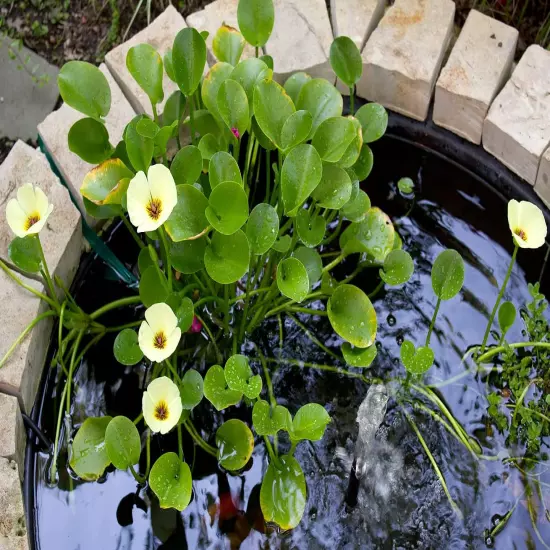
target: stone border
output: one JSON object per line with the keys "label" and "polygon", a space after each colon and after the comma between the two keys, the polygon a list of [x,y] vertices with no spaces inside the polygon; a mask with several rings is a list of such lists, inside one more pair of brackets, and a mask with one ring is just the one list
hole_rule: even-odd
{"label": "stone border", "polygon": [[[388,8],[385,0],[330,0],[330,17],[324,0],[275,0],[277,22],[265,52],[275,57],[275,77],[280,81],[299,69],[335,82],[344,94],[348,92],[337,82],[327,59],[333,35],[348,34],[362,50],[363,76],[357,87],[357,96],[419,120],[427,120],[433,103],[433,123],[483,147],[530,185],[546,204],[550,206],[550,54],[538,46],[529,47],[512,73],[518,31],[472,9],[460,33],[453,27],[454,3],[450,0],[397,0]],[[21,411],[31,411],[46,356],[52,323],[44,322],[32,331],[0,373],[0,501],[7,521],[0,521],[0,550],[28,549],[21,519],[22,501],[17,470],[22,474],[25,437]],[[71,202],[68,193],[51,170],[44,155],[19,141],[0,167],[0,193],[3,205],[21,184],[28,181],[42,186],[54,202],[55,210],[44,234],[46,253],[53,271],[70,285],[77,268],[83,244],[79,213]],[[127,72],[124,56],[129,47],[144,40],[164,52],[185,22],[171,5],[150,26],[109,53],[101,68],[111,84],[113,103],[106,123],[114,143],[120,139],[124,126],[136,112],[149,112],[150,106]],[[90,167],[67,149],[66,135],[71,124],[81,116],[64,105],[39,125],[39,132],[55,166],[78,201],[82,177]],[[7,313],[9,332],[0,343],[1,356],[23,328],[40,310],[40,304],[0,272],[0,298]],[[188,25],[214,32],[223,22],[236,27],[237,0],[217,0],[186,19]],[[11,235],[2,215],[0,219],[0,257],[5,259]],[[176,86],[165,78],[165,98]],[[40,282],[25,278],[26,284],[44,290]],[[459,34],[453,48],[449,48],[453,34]],[[211,50],[211,35],[206,43]]]}

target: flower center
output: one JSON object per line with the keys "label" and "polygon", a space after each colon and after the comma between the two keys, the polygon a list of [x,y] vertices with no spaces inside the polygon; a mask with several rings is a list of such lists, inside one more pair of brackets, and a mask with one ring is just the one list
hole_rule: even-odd
{"label": "flower center", "polygon": [[160,331],[154,336],[153,343],[154,347],[161,350],[165,348],[166,347],[167,339],[164,333],[165,332]]}
{"label": "flower center", "polygon": [[152,198],[149,202],[146,207],[147,212],[150,218],[155,221],[159,218],[162,212],[162,204],[160,199]]}
{"label": "flower center", "polygon": [[515,235],[519,236],[523,241],[527,241],[527,237],[526,232],[522,229],[520,228],[516,228],[514,231]]}
{"label": "flower center", "polygon": [[25,230],[27,231],[40,220],[40,216],[38,213],[34,213],[30,215],[29,215],[25,223]]}
{"label": "flower center", "polygon": [[155,407],[154,414],[154,415],[157,420],[162,421],[166,420],[169,416],[169,411],[167,403],[164,401],[159,401]]}

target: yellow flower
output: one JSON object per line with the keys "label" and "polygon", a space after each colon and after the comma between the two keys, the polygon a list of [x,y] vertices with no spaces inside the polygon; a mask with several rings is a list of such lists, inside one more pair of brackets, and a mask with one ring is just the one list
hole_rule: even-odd
{"label": "yellow flower", "polygon": [[156,433],[166,434],[176,425],[180,418],[183,409],[179,390],[176,384],[166,377],[159,377],[151,382],[144,393],[142,399],[142,406],[144,419],[149,428]]}
{"label": "yellow flower", "polygon": [[8,203],[6,209],[6,215],[7,221],[11,229],[16,236],[22,238],[28,235],[37,234],[44,226],[53,209],[53,205],[48,202],[48,198],[40,188],[28,183],[20,187],[17,192],[17,199],[11,199]]}
{"label": "yellow flower", "polygon": [[544,216],[541,210],[535,205],[527,201],[522,201],[510,200],[508,204],[508,221],[515,243],[520,247],[534,249],[541,247],[545,242],[547,232],[547,228]]}
{"label": "yellow flower", "polygon": [[163,225],[170,215],[177,202],[177,194],[176,185],[170,170],[161,163],[150,167],[146,178],[143,171],[138,172],[130,182],[127,192],[127,207],[130,220],[139,232],[153,231]]}
{"label": "yellow flower", "polygon": [[157,303],[148,308],[145,313],[145,321],[141,324],[138,335],[138,343],[141,350],[150,361],[161,362],[171,356],[177,347],[181,337],[181,330],[177,325],[178,323],[177,318],[170,307],[165,303]]}

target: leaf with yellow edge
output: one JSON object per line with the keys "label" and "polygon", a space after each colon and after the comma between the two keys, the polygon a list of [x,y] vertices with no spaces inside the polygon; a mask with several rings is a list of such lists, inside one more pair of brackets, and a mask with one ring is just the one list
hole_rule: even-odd
{"label": "leaf with yellow edge", "polygon": [[131,179],[134,174],[120,159],[109,159],[99,165],[86,174],[81,187],[81,194],[86,198],[97,205],[110,204],[120,204],[115,202],[119,191],[117,188],[120,181],[127,178]]}

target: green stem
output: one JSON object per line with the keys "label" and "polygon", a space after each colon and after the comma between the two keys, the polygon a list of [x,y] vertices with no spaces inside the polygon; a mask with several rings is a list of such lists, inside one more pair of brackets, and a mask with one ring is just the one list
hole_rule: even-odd
{"label": "green stem", "polygon": [[328,272],[330,271],[340,263],[342,262],[345,257],[345,254],[341,254],[331,262],[325,266],[322,270],[323,273]]}
{"label": "green stem", "polygon": [[59,445],[61,425],[63,409],[63,403],[64,403],[67,391],[67,384],[65,384],[63,391],[61,395],[60,405],[59,409],[58,414],[54,444],[52,463],[50,471],[50,482],[52,485],[56,483],[57,463],[57,457]]}
{"label": "green stem", "polygon": [[191,420],[188,419],[182,423],[197,445],[203,449],[207,453],[217,458],[217,450],[206,442],[200,435],[197,431]]}
{"label": "green stem", "polygon": [[489,319],[484,336],[481,347],[481,356],[485,351],[486,345],[493,321],[506,288],[509,279],[514,265],[516,260],[517,253],[519,248],[517,244],[515,244],[513,254],[504,280],[498,295],[494,306]]}
{"label": "green stem", "polygon": [[182,433],[182,429],[181,424],[178,424],[177,428],[178,442],[178,454],[180,461],[183,461],[183,446]]}
{"label": "green stem", "polygon": [[160,122],[158,114],[157,107],[155,103],[151,101],[152,108],[154,121],[158,125],[160,125]]}
{"label": "green stem", "polygon": [[138,474],[135,470],[132,464],[129,468],[131,470],[130,471],[137,483],[141,485],[145,483],[146,479]]}
{"label": "green stem", "polygon": [[205,330],[210,339],[210,340],[214,347],[217,356],[220,363],[221,363],[223,358],[218,347],[215,339],[212,333],[207,325],[204,321],[198,314],[195,309],[194,314],[197,318]]}
{"label": "green stem", "polygon": [[146,446],[146,471],[144,477],[146,480],[149,476],[151,464],[151,454],[150,450],[151,436],[151,431],[149,430],[148,432]]}
{"label": "green stem", "polygon": [[431,334],[432,334],[435,324],[436,319],[441,303],[441,298],[439,297],[437,301],[436,305],[431,321],[428,333],[427,333],[425,346],[428,347],[430,343]]}
{"label": "green stem", "polygon": [[224,323],[225,331],[226,335],[229,335],[229,286],[228,284],[224,284]]}
{"label": "green stem", "polygon": [[313,343],[319,347],[323,351],[327,354],[339,361],[342,359],[328,348],[313,335],[306,326],[301,323],[298,319],[289,313],[288,312],[288,317],[298,326],[311,341]]}
{"label": "green stem", "polygon": [[352,85],[349,89],[350,93],[350,113],[353,117],[355,112],[354,109],[354,88]]}
{"label": "green stem", "polygon": [[38,233],[35,237],[38,247],[44,274],[47,285],[52,299],[55,303],[59,310],[59,302],[57,296],[49,270],[43,250],[43,249]]}
{"label": "green stem", "polygon": [[76,363],[76,355],[79,345],[84,334],[84,331],[79,331],[72,352],[71,360],[69,368],[69,375],[66,383],[67,387],[66,406],[66,414],[70,416],[71,392],[72,380]]}
{"label": "green stem", "polygon": [[122,213],[120,217],[126,227],[133,238],[140,248],[145,248],[145,244],[140,238],[130,221],[126,218],[126,216]]}
{"label": "green stem", "polygon": [[487,362],[487,360],[509,348],[515,349],[527,347],[540,347],[550,349],[550,343],[546,342],[519,342],[511,344],[503,345],[491,349],[478,357],[476,361],[478,363],[482,363]]}
{"label": "green stem", "polygon": [[264,439],[268,453],[273,463],[277,465],[279,464],[279,460],[274,451],[270,441],[268,437],[264,435]]}
{"label": "green stem", "polygon": [[57,311],[49,310],[39,315],[29,323],[23,331],[14,342],[8,350],[0,362],[0,368],[4,365],[10,356],[17,347],[31,330],[42,320],[48,317],[57,315]]}
{"label": "green stem", "polygon": [[164,256],[165,268],[167,272],[168,286],[170,291],[172,291],[172,268],[171,261],[168,244],[166,237],[166,233],[164,227],[161,226],[159,229],[160,240],[161,240],[164,252]]}
{"label": "green stem", "polygon": [[[294,307],[297,302],[290,300],[268,311],[264,316],[266,318],[276,314],[285,310],[289,307]],[[302,301],[304,302],[319,297],[324,296],[324,292],[318,291],[310,294]]]}
{"label": "green stem", "polygon": [[165,364],[173,375],[175,379],[175,380],[180,386],[181,388],[182,384],[182,381],[177,371],[170,361],[170,359],[166,359],[164,362]]}
{"label": "green stem", "polygon": [[111,310],[129,305],[141,303],[141,298],[138,296],[132,296],[113,301],[103,306],[92,313],[89,316],[91,320],[94,320]]}
{"label": "green stem", "polygon": [[188,99],[190,118],[190,126],[191,142],[194,146],[195,143],[194,116],[194,107],[192,98],[191,95]]}
{"label": "green stem", "polygon": [[301,307],[295,306],[289,306],[287,310],[287,311],[296,312],[312,315],[327,316],[328,314],[326,311],[322,310],[318,310],[310,308]]}

